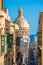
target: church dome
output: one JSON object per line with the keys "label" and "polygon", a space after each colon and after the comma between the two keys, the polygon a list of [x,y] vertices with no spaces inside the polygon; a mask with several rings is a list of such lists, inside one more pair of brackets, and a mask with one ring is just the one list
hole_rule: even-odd
{"label": "church dome", "polygon": [[23,16],[23,11],[21,7],[18,12],[18,16],[15,21],[16,23],[20,25],[21,28],[28,28],[29,30],[30,26],[29,23],[27,21]]}

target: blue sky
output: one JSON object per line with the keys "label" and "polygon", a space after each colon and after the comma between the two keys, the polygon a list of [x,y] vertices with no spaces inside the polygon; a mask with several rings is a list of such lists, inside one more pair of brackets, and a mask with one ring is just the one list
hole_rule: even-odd
{"label": "blue sky", "polygon": [[13,21],[17,18],[18,14],[18,11],[20,7],[21,5],[23,9],[23,14],[25,18],[26,18],[30,25],[30,33],[33,34],[37,34],[38,28],[38,24],[40,12],[43,11],[43,0],[4,0],[4,7],[7,8],[8,8],[10,17],[11,17],[12,22]]}

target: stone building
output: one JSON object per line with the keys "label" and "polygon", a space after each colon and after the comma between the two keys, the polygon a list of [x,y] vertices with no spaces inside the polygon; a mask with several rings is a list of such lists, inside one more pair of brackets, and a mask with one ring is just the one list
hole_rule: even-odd
{"label": "stone building", "polygon": [[39,60],[38,58],[39,62],[39,65],[43,65],[43,49],[42,51],[43,47],[43,12],[40,12],[39,22],[38,27],[38,43],[39,55]]}
{"label": "stone building", "polygon": [[[15,22],[15,24],[11,22],[10,23],[10,34],[8,34],[8,40],[7,38],[8,42],[8,46],[7,51],[5,55],[5,65],[6,65],[7,62],[7,65],[10,64],[11,65],[16,62],[16,31],[20,30],[19,29],[19,24],[18,26]],[[7,56],[6,57],[6,55],[7,55]]]}
{"label": "stone building", "polygon": [[[17,23],[13,24],[10,20],[10,16],[8,14],[8,9],[4,9],[2,5],[3,5],[3,0],[0,0],[0,58],[1,60],[0,65],[4,65],[4,61],[8,63],[7,60],[4,59],[4,56],[6,56],[6,53],[7,53],[8,56],[10,53],[9,54],[6,52],[12,52],[10,51],[13,50],[14,52],[14,61],[15,63],[16,54],[16,50],[15,46],[16,48],[15,40],[16,42],[15,38],[16,34],[15,36],[15,31],[18,30],[19,30],[19,25],[15,24]],[[6,57],[5,58],[8,59]]]}
{"label": "stone building", "polygon": [[[14,63],[16,63],[16,59],[18,51],[19,48],[20,53],[21,51],[23,55],[23,59],[27,59],[25,58],[28,57],[29,46],[30,40],[29,36],[30,34],[30,25],[29,24],[23,16],[23,12],[21,7],[18,12],[18,16],[16,20],[13,22],[11,22],[10,17],[8,14],[8,9],[4,9],[3,6],[4,5],[3,0],[0,0],[0,61],[1,59],[0,64],[1,65],[12,65],[12,59]],[[24,63],[24,60],[23,61]],[[8,64],[6,64],[6,63],[7,63]]]}
{"label": "stone building", "polygon": [[[1,62],[0,60],[0,65],[4,65],[4,55],[6,54],[7,50],[7,34],[5,33],[9,32],[10,28],[8,29],[8,26],[11,27],[8,25],[7,27],[6,23],[10,24],[10,17],[8,15],[8,9],[3,9],[3,5],[2,7],[3,3],[2,1],[4,0],[0,0],[0,58]],[[6,30],[7,30],[7,31],[6,32]]]}

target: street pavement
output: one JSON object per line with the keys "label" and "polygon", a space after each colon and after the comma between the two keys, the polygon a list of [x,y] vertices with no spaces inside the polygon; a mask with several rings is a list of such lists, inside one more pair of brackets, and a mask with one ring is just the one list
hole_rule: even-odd
{"label": "street pavement", "polygon": [[29,51],[28,61],[28,65],[35,65],[35,62],[34,53],[31,47]]}

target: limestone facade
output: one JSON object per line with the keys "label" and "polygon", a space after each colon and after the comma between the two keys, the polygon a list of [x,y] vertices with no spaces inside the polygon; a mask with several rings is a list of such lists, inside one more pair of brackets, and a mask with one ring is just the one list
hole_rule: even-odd
{"label": "limestone facade", "polygon": [[[7,11],[8,9],[6,9],[7,12],[4,11],[3,10],[0,10],[0,37],[2,36],[7,36],[7,33],[9,33],[10,35],[13,35],[13,41],[12,44],[13,44],[13,51],[14,51],[14,54],[15,55],[14,58],[16,57],[16,54],[15,53],[16,53],[16,50],[15,49],[17,48],[15,48],[16,47],[16,43],[15,42],[16,40],[15,40],[16,35],[15,35],[15,31],[19,30],[19,25],[18,25],[16,23],[15,24],[10,21],[10,17],[8,16],[8,11]],[[8,43],[6,42],[6,47],[7,47],[6,53],[10,49],[8,48]],[[1,58],[1,55],[3,56],[3,55],[6,55],[4,54],[5,52],[0,52],[0,58]],[[14,59],[14,62],[15,62],[15,59]],[[2,63],[1,61],[0,63]],[[0,44],[2,44],[0,43]],[[1,46],[0,47],[1,48]],[[2,53],[4,53],[2,54]],[[7,13],[7,14],[6,13]],[[0,38],[1,39],[1,38]],[[15,51],[14,50],[15,50]]]}
{"label": "limestone facade", "polygon": [[41,60],[39,60],[40,64],[41,65],[43,65],[43,49],[42,51],[43,47],[43,12],[40,12],[39,24],[38,31],[38,46],[41,52],[41,55],[39,59]]}
{"label": "limestone facade", "polygon": [[[13,43],[12,44],[16,43],[15,42],[15,28],[17,30],[18,29],[19,31],[19,26],[17,24],[13,24],[10,20],[10,18],[8,14],[8,9],[3,9],[3,11],[1,7],[2,5],[1,3],[0,6],[0,42],[1,40],[1,36],[7,36],[7,33],[13,34],[14,38],[13,36]],[[4,52],[4,50],[2,53],[1,48],[1,41],[0,44],[0,58],[1,60],[2,56],[4,60],[4,57],[3,56],[7,53]],[[6,41],[6,48],[7,48],[6,52],[9,50],[7,43]],[[2,59],[2,61],[1,63],[0,61],[1,65],[3,65],[4,61]],[[14,51],[14,55],[16,55],[15,53]],[[15,50],[15,46],[14,49],[12,50]],[[1,0],[0,0],[1,2],[3,1]],[[15,58],[16,56],[13,57]],[[13,44],[13,46],[14,46],[14,45]],[[4,49],[4,48],[3,47],[3,49]],[[15,60],[15,59],[14,59],[14,60]]]}
{"label": "limestone facade", "polygon": [[[3,3],[2,1],[4,0],[0,0],[0,60],[3,56],[3,59],[0,63],[2,65],[4,65],[5,62],[5,65],[13,65],[11,63],[13,58],[13,60],[15,64],[16,60],[16,57],[18,49],[17,51],[17,45],[15,44],[19,44],[15,42],[17,41],[16,38],[19,37],[20,38],[19,41],[22,39],[23,44],[25,44],[25,42],[27,47],[24,48],[25,50],[25,54],[27,50],[27,53],[29,49],[30,37],[29,39],[30,31],[30,25],[29,24],[23,16],[23,13],[22,8],[19,9],[18,14],[18,18],[13,22],[11,22],[10,17],[8,14],[8,9],[3,9],[3,5],[2,7]],[[23,50],[21,50],[23,47],[21,45],[21,41],[19,47],[20,47],[20,52]],[[13,53],[13,57],[12,56],[12,51]],[[8,62],[9,59],[10,62]],[[9,48],[9,46],[10,46],[10,47]],[[27,56],[27,55],[26,54],[26,56]],[[6,64],[7,63],[9,64]]]}

